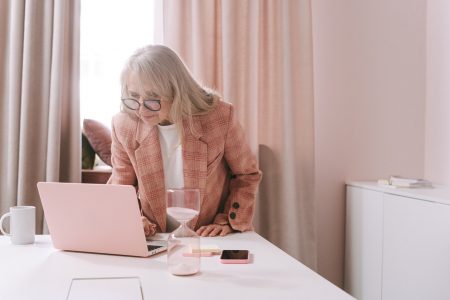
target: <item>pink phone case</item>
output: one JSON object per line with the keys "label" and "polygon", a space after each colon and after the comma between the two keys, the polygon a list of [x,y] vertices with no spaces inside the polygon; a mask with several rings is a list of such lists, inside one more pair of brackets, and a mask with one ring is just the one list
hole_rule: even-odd
{"label": "pink phone case", "polygon": [[[248,264],[250,255],[249,251],[247,250],[223,250],[222,254],[220,259],[221,263],[226,264]],[[234,255],[229,253],[234,253],[239,252],[246,252],[246,257],[232,257],[236,255]],[[223,258],[225,253],[225,251],[227,251],[226,257],[230,257],[228,258]]]}
{"label": "pink phone case", "polygon": [[249,262],[249,258],[245,259],[220,259],[221,263],[226,264],[248,264]]}

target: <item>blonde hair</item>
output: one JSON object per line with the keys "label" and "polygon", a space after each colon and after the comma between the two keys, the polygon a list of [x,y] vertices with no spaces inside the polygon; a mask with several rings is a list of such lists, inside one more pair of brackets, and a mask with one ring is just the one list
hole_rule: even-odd
{"label": "blonde hair", "polygon": [[181,136],[183,135],[182,124],[183,119],[187,119],[191,133],[195,134],[195,130],[192,123],[192,116],[205,114],[214,109],[217,103],[219,96],[215,91],[203,86],[195,80],[186,66],[179,56],[171,49],[162,45],[149,45],[137,50],[127,61],[121,74],[122,96],[128,96],[127,82],[131,73],[137,74],[142,87],[146,83],[151,84],[153,93],[156,93],[160,97],[172,102],[171,109],[169,115],[169,121],[176,124]]}

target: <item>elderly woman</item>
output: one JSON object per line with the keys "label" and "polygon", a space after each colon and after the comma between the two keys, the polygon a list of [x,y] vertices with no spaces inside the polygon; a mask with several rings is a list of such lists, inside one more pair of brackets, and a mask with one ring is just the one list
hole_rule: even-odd
{"label": "elderly woman", "polygon": [[232,105],[223,101],[217,93],[203,87],[194,79],[185,65],[176,53],[168,47],[157,45],[151,45],[137,50],[128,60],[121,75],[122,91],[122,110],[112,120],[112,160],[113,170],[109,183],[133,185],[137,187],[143,215],[142,220],[146,236],[151,236],[158,232],[165,232],[167,227],[165,203],[165,190],[171,188],[195,188],[200,190],[201,200],[201,207],[199,215],[192,223],[200,236],[225,235],[233,231],[243,231],[252,230],[252,223],[256,193],[261,177],[256,160],[246,140],[244,131],[238,122]]}

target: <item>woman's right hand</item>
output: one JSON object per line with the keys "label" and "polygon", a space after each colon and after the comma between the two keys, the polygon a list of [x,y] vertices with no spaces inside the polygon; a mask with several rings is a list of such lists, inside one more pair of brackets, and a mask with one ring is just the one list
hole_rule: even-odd
{"label": "woman's right hand", "polygon": [[156,231],[156,224],[151,223],[145,216],[141,216],[141,218],[144,230],[145,236],[148,237],[155,235]]}

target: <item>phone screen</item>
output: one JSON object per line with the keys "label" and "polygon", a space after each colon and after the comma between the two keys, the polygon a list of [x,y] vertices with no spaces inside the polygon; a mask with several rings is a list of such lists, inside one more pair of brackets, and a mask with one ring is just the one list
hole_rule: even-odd
{"label": "phone screen", "polygon": [[226,260],[226,259],[239,260],[244,260],[248,259],[249,251],[247,250],[223,250],[222,252],[221,259]]}

